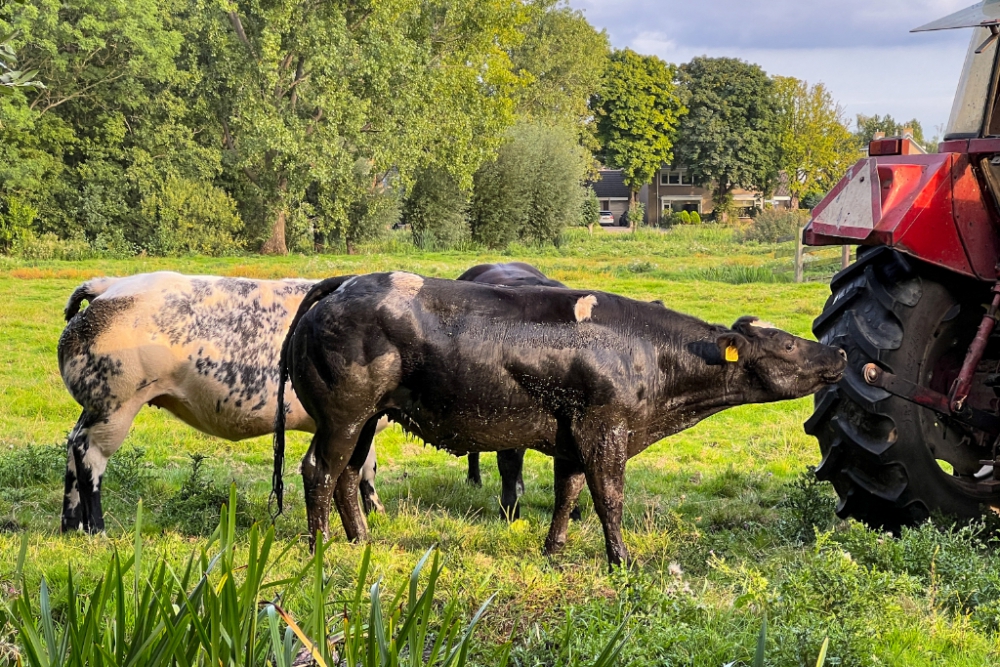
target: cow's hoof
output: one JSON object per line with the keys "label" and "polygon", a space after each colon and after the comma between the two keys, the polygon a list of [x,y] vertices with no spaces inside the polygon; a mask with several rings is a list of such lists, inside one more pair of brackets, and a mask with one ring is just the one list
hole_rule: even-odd
{"label": "cow's hoof", "polygon": [[500,518],[510,523],[520,519],[520,510],[519,503],[516,503],[512,506],[505,506],[501,505],[500,514]]}
{"label": "cow's hoof", "polygon": [[578,505],[572,511],[569,516],[570,520],[575,521],[580,521],[582,518],[581,510]]}
{"label": "cow's hoof", "polygon": [[554,556],[561,552],[565,546],[566,542],[565,539],[557,541],[555,540],[546,539],[542,552],[544,556],[550,557]]}

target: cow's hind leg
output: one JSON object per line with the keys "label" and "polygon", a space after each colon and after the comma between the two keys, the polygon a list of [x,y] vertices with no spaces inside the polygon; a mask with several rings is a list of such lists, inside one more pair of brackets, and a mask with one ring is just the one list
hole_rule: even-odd
{"label": "cow's hind leg", "polygon": [[102,481],[109,459],[120,447],[127,435],[134,419],[142,405],[138,400],[122,406],[105,418],[85,410],[70,435],[67,446],[67,467],[65,481],[66,490],[61,524],[63,531],[78,529],[91,533],[101,532],[105,529],[101,496]]}
{"label": "cow's hind leg", "polygon": [[331,456],[338,460],[344,455],[336,453],[340,438],[334,437],[324,426],[319,426],[302,461],[301,468],[306,506],[310,545],[314,546],[317,533],[321,534],[325,540],[329,538],[329,515],[332,503],[333,492],[337,478],[343,466],[336,466]]}
{"label": "cow's hind leg", "polygon": [[[377,464],[376,449],[372,443],[361,471],[358,489],[361,496],[362,506],[366,514],[376,511],[381,512],[385,511],[375,488],[375,481],[377,470]],[[378,420],[374,433],[376,436],[389,426],[388,418],[384,416]]]}
{"label": "cow's hind leg", "polygon": [[84,410],[68,437],[67,444],[67,461],[64,479],[64,495],[61,522],[61,532],[85,529],[83,511],[78,484],[75,450],[86,451],[89,428],[97,421],[98,417],[94,414]]}
{"label": "cow's hind leg", "polygon": [[362,506],[366,515],[374,512],[384,512],[384,507],[380,501],[379,497],[374,485],[377,471],[377,464],[376,449],[373,443],[369,449],[368,455],[361,469],[358,487],[360,493]]}
{"label": "cow's hind leg", "polygon": [[607,424],[596,420],[589,428],[574,430],[574,436],[584,457],[584,470],[596,511],[601,521],[605,537],[607,556],[611,567],[630,563],[629,553],[620,532],[624,505],[624,476],[627,457],[627,429],[624,424]]}
{"label": "cow's hind leg", "polygon": [[578,512],[578,508],[574,509],[585,482],[584,472],[580,464],[566,459],[554,458],[554,477],[555,499],[553,515],[549,533],[545,542],[544,552],[549,555],[553,554],[561,550],[565,544],[569,520],[574,512]]}
{"label": "cow's hind leg", "polygon": [[501,517],[511,521],[520,518],[519,498],[524,492],[524,485],[522,475],[525,449],[502,450],[497,452],[497,464],[501,479]]}
{"label": "cow's hind leg", "polygon": [[374,416],[367,421],[361,430],[352,453],[346,465],[340,473],[334,492],[334,500],[342,521],[348,541],[363,541],[367,539],[367,525],[358,503],[358,484],[361,470],[372,449],[372,444],[379,416]]}

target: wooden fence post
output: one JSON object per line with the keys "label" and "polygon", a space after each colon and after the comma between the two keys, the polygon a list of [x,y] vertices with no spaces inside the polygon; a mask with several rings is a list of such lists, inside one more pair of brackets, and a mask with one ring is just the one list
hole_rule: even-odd
{"label": "wooden fence post", "polygon": [[850,245],[842,245],[841,269],[847,268],[850,263]]}
{"label": "wooden fence post", "polygon": [[797,284],[803,282],[803,248],[802,233],[804,228],[800,227],[796,236],[795,257],[794,279]]}

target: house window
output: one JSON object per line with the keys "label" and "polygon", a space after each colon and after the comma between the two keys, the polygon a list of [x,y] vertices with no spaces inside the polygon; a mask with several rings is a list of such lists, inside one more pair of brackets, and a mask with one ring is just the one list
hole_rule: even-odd
{"label": "house window", "polygon": [[662,209],[663,215],[670,215],[671,213],[684,211],[701,213],[701,202],[698,200],[662,200]]}
{"label": "house window", "polygon": [[661,185],[693,185],[693,178],[686,169],[678,169],[676,170],[665,170],[661,171],[660,180]]}

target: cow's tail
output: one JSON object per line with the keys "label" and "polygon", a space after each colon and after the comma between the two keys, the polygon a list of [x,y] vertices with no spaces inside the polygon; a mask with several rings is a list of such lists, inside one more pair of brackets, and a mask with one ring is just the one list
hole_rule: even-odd
{"label": "cow's tail", "polygon": [[77,287],[71,295],[67,303],[64,311],[65,319],[68,323],[80,310],[81,305],[84,301],[91,302],[97,297],[104,293],[117,279],[97,278],[88,281]]}
{"label": "cow's tail", "polygon": [[315,303],[336,290],[353,276],[349,275],[326,279],[313,286],[303,299],[290,325],[280,351],[277,397],[277,408],[275,417],[273,442],[274,452],[274,464],[272,480],[272,497],[276,503],[276,510],[271,517],[275,518],[283,512],[283,471],[285,452],[285,427],[287,407],[284,400],[285,386],[288,379],[288,356],[294,332],[301,319]]}

